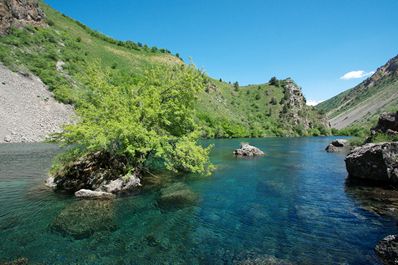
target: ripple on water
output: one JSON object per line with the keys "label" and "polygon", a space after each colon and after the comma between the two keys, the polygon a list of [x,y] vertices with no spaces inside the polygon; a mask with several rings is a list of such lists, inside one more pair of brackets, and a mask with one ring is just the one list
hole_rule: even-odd
{"label": "ripple on water", "polygon": [[[373,251],[375,243],[387,234],[396,233],[396,211],[398,196],[391,191],[345,187],[344,155],[326,153],[323,149],[332,138],[313,138],[288,138],[246,139],[203,141],[204,144],[215,143],[215,149],[210,159],[219,166],[213,176],[207,179],[190,179],[182,187],[189,192],[179,194],[197,195],[199,199],[176,207],[159,207],[161,192],[155,188],[135,196],[120,198],[105,205],[95,201],[80,201],[67,196],[55,194],[42,185],[54,155],[59,151],[57,147],[45,144],[9,145],[0,145],[0,252],[0,261],[25,257],[34,262],[45,264],[252,264],[264,262],[270,264],[380,264]],[[230,154],[238,146],[240,141],[248,141],[266,152],[267,156],[254,159],[237,159]],[[369,195],[377,199],[368,200]],[[157,179],[149,181],[157,184]]]}

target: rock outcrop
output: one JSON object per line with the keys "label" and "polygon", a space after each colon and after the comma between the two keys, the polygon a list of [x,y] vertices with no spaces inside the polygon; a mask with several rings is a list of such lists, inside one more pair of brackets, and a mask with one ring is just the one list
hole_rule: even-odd
{"label": "rock outcrop", "polygon": [[241,145],[239,149],[234,150],[233,154],[236,156],[250,156],[248,157],[257,156],[262,156],[266,154],[258,148],[250,145],[247,143],[241,143]]}
{"label": "rock outcrop", "polygon": [[345,160],[347,170],[349,174],[348,179],[372,181],[378,184],[391,184],[395,185],[398,184],[398,142],[393,142],[389,143],[384,143],[374,144],[370,143],[356,148],[349,153]]}
{"label": "rock outcrop", "polygon": [[376,245],[375,250],[379,257],[383,260],[384,264],[389,265],[394,265],[398,264],[398,236],[396,235],[390,235],[388,236],[387,236],[383,239]]}
{"label": "rock outcrop", "polygon": [[379,132],[394,134],[394,133],[398,133],[398,111],[395,113],[385,113],[381,114],[379,118],[378,123],[373,129],[372,127],[372,131]]}
{"label": "rock outcrop", "polygon": [[342,139],[337,139],[333,141],[324,149],[328,152],[340,152],[346,150],[350,146],[348,140]]}
{"label": "rock outcrop", "polygon": [[45,16],[44,12],[40,8],[37,0],[0,0],[0,35],[5,34],[13,27],[19,27],[24,26],[28,24],[35,25],[43,25]]}
{"label": "rock outcrop", "polygon": [[126,174],[127,168],[127,158],[122,156],[114,156],[106,152],[99,151],[88,155],[87,155],[63,167],[54,174],[54,179],[55,189],[72,193],[82,189],[97,190],[116,193],[123,190],[123,191],[140,186],[140,181],[137,176],[138,172],[134,174]]}
{"label": "rock outcrop", "polygon": [[84,189],[82,189],[74,193],[77,198],[92,199],[111,199],[115,197],[115,195],[111,193],[107,192],[99,191],[95,191]]}

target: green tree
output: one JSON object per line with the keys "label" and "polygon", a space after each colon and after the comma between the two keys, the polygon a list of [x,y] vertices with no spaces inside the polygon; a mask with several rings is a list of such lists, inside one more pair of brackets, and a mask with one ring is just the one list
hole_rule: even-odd
{"label": "green tree", "polygon": [[234,86],[234,90],[237,91],[239,90],[239,84],[237,81],[232,85]]}
{"label": "green tree", "polygon": [[78,159],[85,155],[99,151],[104,151],[116,157],[125,157],[128,162],[125,169],[126,173],[138,168],[145,169],[150,161],[156,160],[161,161],[165,168],[174,172],[188,172],[209,174],[212,168],[208,158],[210,147],[204,148],[197,144],[199,132],[194,120],[194,110],[195,96],[205,86],[202,74],[192,66],[161,66],[152,68],[146,71],[142,79],[115,84],[115,78],[110,71],[103,71],[97,64],[89,66],[82,80],[91,92],[87,99],[76,109],[80,119],[78,123],[66,126],[64,132],[55,136],[55,140],[72,147],[61,159],[64,163],[61,167],[67,165],[68,161]]}

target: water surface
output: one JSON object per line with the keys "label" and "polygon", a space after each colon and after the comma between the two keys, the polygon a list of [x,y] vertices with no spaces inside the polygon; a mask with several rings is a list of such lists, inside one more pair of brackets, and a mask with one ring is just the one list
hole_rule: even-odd
{"label": "water surface", "polygon": [[[380,264],[373,250],[375,243],[386,235],[397,232],[395,218],[364,209],[364,204],[372,206],[372,200],[368,201],[345,186],[344,154],[332,154],[324,152],[324,147],[333,139],[326,137],[308,138],[284,138],[244,139],[264,150],[268,156],[251,159],[240,159],[232,157],[232,150],[237,147],[242,139],[204,141],[204,144],[215,143],[211,158],[217,169],[212,177],[184,180],[191,190],[198,194],[200,199],[196,205],[175,209],[163,209],[158,207],[156,201],[159,195],[156,190],[147,191],[135,196],[120,198],[112,202],[80,201],[65,195],[55,194],[44,187],[43,183],[52,158],[59,151],[55,146],[44,144],[18,144],[0,145],[0,262],[25,257],[35,264],[233,264],[248,258],[271,256],[297,264]],[[53,227],[62,222],[74,228],[81,226],[89,232],[78,236],[65,234]]]}

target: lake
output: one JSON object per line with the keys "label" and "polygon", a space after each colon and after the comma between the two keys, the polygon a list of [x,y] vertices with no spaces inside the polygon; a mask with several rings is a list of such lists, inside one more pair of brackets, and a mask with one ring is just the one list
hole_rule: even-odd
{"label": "lake", "polygon": [[[325,152],[324,148],[334,137],[308,137],[302,138],[227,139],[201,141],[205,144],[215,144],[210,158],[218,168],[211,177],[203,178],[194,177],[182,179],[190,189],[199,196],[199,201],[194,205],[181,208],[164,209],[157,206],[158,189],[146,190],[137,195],[119,198],[113,201],[81,201],[70,196],[54,193],[43,185],[52,159],[59,150],[56,146],[45,144],[14,144],[0,145],[0,262],[25,257],[33,264],[234,264],[246,260],[262,260],[270,263],[278,260],[284,264],[381,264],[373,250],[377,242],[385,236],[397,232],[396,218],[382,215],[364,209],[373,203],[359,196],[345,184],[346,173],[343,154]],[[243,141],[247,141],[265,151],[267,156],[249,159],[233,157],[232,152]],[[58,228],[63,225],[85,231],[76,236],[60,232]]]}

